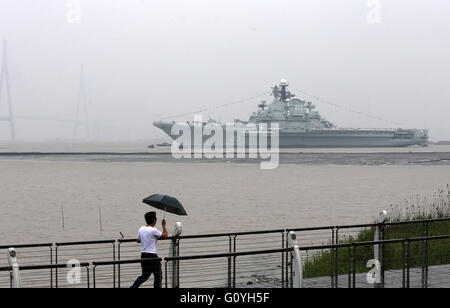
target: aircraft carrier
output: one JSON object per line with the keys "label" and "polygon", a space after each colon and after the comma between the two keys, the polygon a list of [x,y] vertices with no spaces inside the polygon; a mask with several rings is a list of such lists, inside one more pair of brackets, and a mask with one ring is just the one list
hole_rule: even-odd
{"label": "aircraft carrier", "polygon": [[[279,148],[360,148],[385,147],[428,146],[428,131],[424,129],[409,129],[395,128],[383,129],[341,128],[323,118],[312,103],[298,99],[288,89],[288,82],[283,79],[280,83],[272,88],[273,100],[269,105],[265,100],[258,104],[258,110],[251,115],[248,121],[234,120],[234,126],[240,127],[250,124],[266,124],[270,127],[272,123],[277,123],[279,127]],[[152,124],[163,131],[174,140],[179,136],[172,134],[172,128],[177,122],[156,121]],[[205,126],[209,123],[216,126],[221,125],[225,130],[226,124],[211,120],[199,124]],[[188,122],[193,136],[194,127],[200,123]],[[204,141],[212,136],[203,136]]]}

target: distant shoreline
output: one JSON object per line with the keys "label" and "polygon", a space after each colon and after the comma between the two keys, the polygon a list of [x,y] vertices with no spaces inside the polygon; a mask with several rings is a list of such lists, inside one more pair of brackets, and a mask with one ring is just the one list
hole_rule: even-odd
{"label": "distant shoreline", "polygon": [[430,145],[450,145],[450,141],[438,141],[436,142],[429,142]]}
{"label": "distant shoreline", "polygon": [[[450,166],[450,151],[446,152],[429,152],[410,151],[406,152],[280,152],[279,159],[281,164],[313,165],[384,166],[394,165],[407,166]],[[227,158],[225,154],[223,158],[207,159],[189,158],[175,159],[170,152],[136,152],[132,153],[110,152],[4,152],[0,153],[0,157],[1,161],[16,160],[30,161],[79,162],[120,163],[189,163],[196,164],[219,163],[245,164],[248,163],[260,163],[261,159],[241,158],[237,158],[236,152],[233,158]]]}
{"label": "distant shoreline", "polygon": [[[50,152],[32,151],[28,152],[24,151],[25,152],[0,152],[0,157],[3,156],[145,156],[172,155],[172,152]],[[403,155],[420,154],[424,155],[429,154],[450,154],[450,151],[446,152],[433,151],[433,152],[414,151],[394,152],[383,151],[377,152],[350,152],[301,152],[303,151],[295,152],[281,152],[280,150],[279,154],[282,155],[354,155],[352,154],[359,155]],[[234,156],[238,154],[238,152],[234,152]],[[224,152],[224,156],[228,153]],[[191,153],[193,156],[194,152]]]}

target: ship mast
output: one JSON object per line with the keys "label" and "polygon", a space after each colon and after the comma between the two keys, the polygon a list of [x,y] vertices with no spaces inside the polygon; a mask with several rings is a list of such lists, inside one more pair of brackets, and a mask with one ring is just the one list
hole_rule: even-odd
{"label": "ship mast", "polygon": [[279,84],[280,88],[281,86],[280,100],[284,102],[286,101],[288,94],[287,96],[287,91],[286,89],[288,85],[288,82],[284,79],[282,79]]}

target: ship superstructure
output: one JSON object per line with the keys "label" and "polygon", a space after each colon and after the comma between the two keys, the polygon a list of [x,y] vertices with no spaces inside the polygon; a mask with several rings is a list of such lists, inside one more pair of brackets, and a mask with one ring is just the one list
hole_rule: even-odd
{"label": "ship superstructure", "polygon": [[[247,121],[235,120],[234,125],[240,126],[252,123],[258,124],[264,123],[269,126],[273,123],[277,123],[279,127],[279,144],[280,148],[331,147],[338,148],[345,147],[349,148],[382,147],[404,147],[416,145],[423,146],[428,146],[428,131],[424,129],[381,129],[339,128],[329,121],[323,118],[316,109],[313,103],[298,99],[288,89],[288,82],[283,79],[280,83],[272,88],[273,101],[269,104],[265,101],[261,101],[258,105],[258,110],[252,114]],[[176,123],[158,121],[153,124],[162,130],[173,139],[177,138],[172,133],[172,126]],[[225,127],[225,123],[210,121]],[[189,123],[193,130],[195,123]],[[208,121],[202,124],[207,125]]]}

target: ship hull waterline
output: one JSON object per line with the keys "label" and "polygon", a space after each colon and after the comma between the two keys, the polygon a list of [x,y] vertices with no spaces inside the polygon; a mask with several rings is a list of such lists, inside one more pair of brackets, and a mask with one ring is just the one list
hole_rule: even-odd
{"label": "ship hull waterline", "polygon": [[[373,135],[368,135],[367,131],[351,132],[343,130],[339,131],[328,130],[330,131],[317,130],[319,131],[297,132],[279,132],[279,148],[390,148],[416,146],[420,146],[424,147],[428,146],[428,138],[420,136],[416,136],[404,137],[395,135],[395,130],[387,132],[373,131]],[[169,124],[163,125],[160,124],[156,126],[164,131],[171,139],[176,140],[179,136],[172,135],[171,129],[173,125]],[[203,136],[202,144],[212,137],[211,135]],[[248,135],[247,133],[245,140],[246,148],[250,144]],[[271,146],[270,137],[269,133],[267,141],[269,147]],[[194,136],[193,126],[191,128],[191,137]],[[191,143],[193,146],[196,142],[192,137]],[[224,133],[224,145],[226,138],[226,134]]]}

